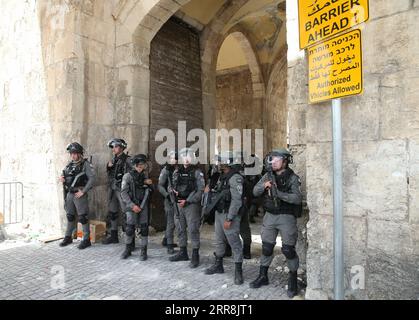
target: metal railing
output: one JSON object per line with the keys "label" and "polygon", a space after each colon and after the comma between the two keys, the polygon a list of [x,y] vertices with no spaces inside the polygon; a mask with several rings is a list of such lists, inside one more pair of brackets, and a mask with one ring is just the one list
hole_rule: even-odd
{"label": "metal railing", "polygon": [[6,182],[4,183],[0,183],[0,216],[3,216],[3,224],[13,224],[22,222],[23,218],[23,201],[24,197],[23,190],[23,184],[20,182]]}

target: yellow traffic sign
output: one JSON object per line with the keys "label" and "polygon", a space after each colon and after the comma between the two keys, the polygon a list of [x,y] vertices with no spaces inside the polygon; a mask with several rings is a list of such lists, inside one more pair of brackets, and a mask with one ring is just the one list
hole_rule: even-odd
{"label": "yellow traffic sign", "polygon": [[315,103],[331,99],[339,98],[352,95],[361,94],[363,90],[362,75],[362,59],[361,36],[361,31],[357,29],[323,42],[315,46],[308,48],[309,70],[309,99],[310,103]]}
{"label": "yellow traffic sign", "polygon": [[298,0],[299,18],[300,48],[303,49],[337,34],[352,27],[368,20],[369,16],[369,5],[368,0]]}

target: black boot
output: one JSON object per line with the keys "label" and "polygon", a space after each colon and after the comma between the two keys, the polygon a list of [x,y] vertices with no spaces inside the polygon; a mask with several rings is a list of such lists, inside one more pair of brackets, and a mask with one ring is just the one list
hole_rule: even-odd
{"label": "black boot", "polygon": [[73,241],[71,236],[65,236],[63,240],[59,245],[59,246],[64,247],[72,243]]}
{"label": "black boot", "polygon": [[223,257],[219,257],[215,256],[215,261],[213,265],[207,269],[205,270],[205,274],[210,275],[217,273],[224,273],[223,262]]}
{"label": "black boot", "polygon": [[236,285],[240,285],[243,284],[244,280],[243,282],[242,264],[240,261],[239,263],[235,263],[235,275],[234,282]]}
{"label": "black boot", "polygon": [[162,240],[162,246],[166,247],[167,245],[167,239],[165,236]]}
{"label": "black boot", "polygon": [[144,261],[147,260],[147,246],[146,246],[142,248],[141,247],[140,256],[140,261]]}
{"label": "black boot", "polygon": [[78,248],[78,249],[82,249],[81,250],[91,246],[91,243],[89,239],[85,240],[82,240],[79,245]]}
{"label": "black boot", "polygon": [[232,255],[232,251],[231,246],[227,243],[226,245],[225,252],[223,257],[231,257]]}
{"label": "black boot", "polygon": [[190,265],[191,268],[195,268],[199,266],[199,250],[200,249],[196,248],[194,249],[193,249],[191,262]]}
{"label": "black boot", "polygon": [[126,244],[126,247],[124,252],[122,253],[121,258],[122,259],[127,259],[130,255],[131,257],[132,248],[132,244]]}
{"label": "black boot", "polygon": [[106,244],[104,245],[115,243],[119,243],[118,236],[118,231],[116,230],[111,230],[110,236],[106,238],[102,241],[102,244]]}
{"label": "black boot", "polygon": [[246,259],[251,259],[251,245],[249,244],[244,244],[243,249],[243,258]]}
{"label": "black boot", "polygon": [[175,255],[169,258],[169,261],[175,262],[180,261],[188,261],[189,259],[186,247],[181,247],[179,252]]}
{"label": "black boot", "polygon": [[174,249],[174,245],[172,244],[168,244],[167,247],[167,253],[169,254],[173,254],[175,253]]}
{"label": "black boot", "polygon": [[290,271],[289,274],[288,283],[288,287],[287,294],[289,298],[292,298],[298,294],[297,275],[297,271]]}
{"label": "black boot", "polygon": [[264,266],[260,266],[260,272],[258,277],[248,285],[251,288],[259,288],[264,285],[268,285],[269,284],[268,275],[268,269],[269,267]]}

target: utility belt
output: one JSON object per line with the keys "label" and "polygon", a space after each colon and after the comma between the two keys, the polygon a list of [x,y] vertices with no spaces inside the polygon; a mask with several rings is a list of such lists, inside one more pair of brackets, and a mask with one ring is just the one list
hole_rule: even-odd
{"label": "utility belt", "polygon": [[268,212],[274,215],[287,214],[296,216],[296,212],[297,206],[292,204],[286,203],[285,202],[278,199],[277,200],[278,206],[275,206],[273,199],[265,199],[263,206],[264,211]]}

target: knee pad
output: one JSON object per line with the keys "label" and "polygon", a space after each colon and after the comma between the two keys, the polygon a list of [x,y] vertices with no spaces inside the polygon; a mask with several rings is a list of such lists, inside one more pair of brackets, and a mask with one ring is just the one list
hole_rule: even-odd
{"label": "knee pad", "polygon": [[297,255],[295,250],[295,246],[285,245],[286,244],[282,245],[282,249],[281,250],[284,255],[287,259],[294,259],[296,256]]}
{"label": "knee pad", "polygon": [[88,219],[87,215],[80,215],[79,218],[79,222],[83,225],[88,223]]}
{"label": "knee pad", "polygon": [[274,250],[275,244],[264,242],[262,242],[262,254],[267,257],[272,256]]}
{"label": "knee pad", "polygon": [[72,222],[75,221],[75,215],[72,215],[68,214],[66,215],[67,219],[68,222]]}
{"label": "knee pad", "polygon": [[144,237],[148,236],[149,232],[148,224],[141,224],[140,226],[140,230],[141,236],[145,236]]}
{"label": "knee pad", "polygon": [[134,236],[135,230],[135,226],[133,225],[127,225],[126,228],[126,235],[129,236]]}

